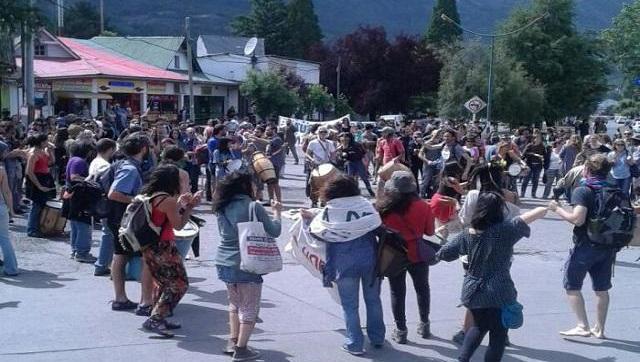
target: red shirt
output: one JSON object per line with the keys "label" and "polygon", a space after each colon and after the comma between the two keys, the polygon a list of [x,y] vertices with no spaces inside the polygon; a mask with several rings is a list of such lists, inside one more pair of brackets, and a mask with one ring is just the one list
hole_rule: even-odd
{"label": "red shirt", "polygon": [[430,203],[430,207],[434,216],[437,218],[440,223],[444,224],[451,220],[456,213],[456,205],[441,199],[442,195],[436,192],[431,199]]}
{"label": "red shirt", "polygon": [[391,229],[400,233],[407,242],[408,256],[410,261],[413,263],[419,262],[417,246],[417,239],[422,238],[423,234],[430,236],[434,235],[434,218],[432,214],[431,209],[425,201],[421,200],[416,200],[411,203],[403,216],[397,213],[389,214],[383,217],[383,221],[384,225]]}
{"label": "red shirt", "polygon": [[151,220],[155,226],[161,226],[161,230],[160,239],[162,241],[175,241],[175,236],[173,231],[173,227],[169,221],[166,214],[158,209],[157,207],[152,207]]}
{"label": "red shirt", "polygon": [[47,174],[50,172],[49,169],[49,158],[47,154],[40,154],[34,164],[34,173],[41,174]]}
{"label": "red shirt", "polygon": [[399,155],[403,155],[405,151],[402,142],[396,138],[392,138],[390,141],[386,139],[382,139],[378,142],[377,153],[378,157],[382,156],[383,161],[383,165],[387,163]]}

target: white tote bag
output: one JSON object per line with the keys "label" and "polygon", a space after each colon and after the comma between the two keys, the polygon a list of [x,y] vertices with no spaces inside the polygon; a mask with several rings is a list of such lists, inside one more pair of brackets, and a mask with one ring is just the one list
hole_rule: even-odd
{"label": "white tote bag", "polygon": [[247,272],[262,275],[282,270],[283,264],[281,255],[275,239],[265,232],[263,223],[257,220],[255,208],[255,202],[251,202],[249,210],[250,216],[250,221],[237,224],[241,258],[240,269]]}

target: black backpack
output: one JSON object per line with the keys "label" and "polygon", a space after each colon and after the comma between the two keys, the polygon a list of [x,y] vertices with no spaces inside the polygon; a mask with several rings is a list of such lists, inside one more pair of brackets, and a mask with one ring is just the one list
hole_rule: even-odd
{"label": "black backpack", "polygon": [[115,177],[115,173],[118,167],[121,165],[122,161],[116,161],[110,165],[107,169],[96,175],[92,179],[98,186],[100,190],[100,197],[93,206],[90,213],[95,217],[100,219],[108,217],[110,212],[110,203],[108,199],[108,194]]}
{"label": "black backpack", "polygon": [[593,216],[587,218],[587,234],[590,241],[594,244],[604,247],[615,249],[620,249],[628,245],[632,241],[636,221],[636,217],[629,196],[624,194],[621,190],[617,188],[606,187],[599,190],[592,190],[594,194],[594,211]]}
{"label": "black backpack", "polygon": [[375,272],[377,277],[394,277],[407,270],[410,263],[407,253],[406,242],[400,233],[388,228],[384,226],[380,226],[376,231],[378,242]]}

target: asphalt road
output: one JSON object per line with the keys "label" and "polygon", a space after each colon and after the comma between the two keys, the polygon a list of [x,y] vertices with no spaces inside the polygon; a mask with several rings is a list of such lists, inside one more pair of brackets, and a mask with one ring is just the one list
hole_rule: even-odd
{"label": "asphalt road", "polygon": [[[108,277],[93,277],[93,266],[70,261],[68,241],[27,238],[25,234],[25,219],[17,219],[12,229],[22,275],[14,278],[0,278],[0,361],[225,361],[231,359],[221,354],[227,331],[226,292],[224,285],[216,277],[212,260],[219,237],[214,217],[204,203],[199,212],[208,222],[202,233],[201,259],[186,261],[191,287],[177,309],[175,318],[184,325],[175,339],[169,340],[150,339],[140,328],[144,318],[125,312],[111,312],[112,287]],[[315,279],[286,254],[284,270],[265,277],[261,310],[262,324],[258,325],[250,344],[262,352],[264,361],[294,361],[309,362],[340,361],[451,361],[457,359],[458,347],[449,340],[459,328],[463,311],[457,307],[462,275],[460,263],[440,264],[432,268],[430,277],[432,298],[431,314],[432,338],[424,341],[416,336],[417,308],[414,295],[410,288],[407,299],[410,344],[401,346],[390,341],[392,321],[388,287],[385,282],[382,294],[387,327],[387,342],[382,350],[369,350],[364,357],[353,357],[340,350],[344,329],[341,309]],[[575,321],[565,301],[562,286],[562,267],[570,244],[571,228],[554,216],[548,216],[533,225],[532,237],[517,244],[512,274],[519,292],[519,300],[525,307],[525,326],[509,333],[512,344],[507,350],[503,361],[560,361],[564,362],[603,361],[640,361],[640,263],[634,262],[640,255],[640,249],[628,249],[619,253],[606,332],[609,339],[578,338],[562,339],[557,332],[574,326]],[[308,204],[304,198],[302,166],[287,165],[283,189],[285,206],[294,209]],[[128,281],[127,290],[133,300],[139,299],[139,284]],[[585,291],[590,316],[594,314],[593,297],[587,280]],[[288,241],[290,221],[286,221],[278,244],[283,245]],[[541,205],[543,201],[524,198],[525,207]],[[96,231],[93,238],[95,255],[100,233]],[[481,361],[485,347],[480,348],[474,360]]]}

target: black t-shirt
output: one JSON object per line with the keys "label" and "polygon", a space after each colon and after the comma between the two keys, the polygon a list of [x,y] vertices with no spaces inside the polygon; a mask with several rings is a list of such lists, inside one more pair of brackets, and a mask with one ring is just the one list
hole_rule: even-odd
{"label": "black t-shirt", "polygon": [[587,214],[585,223],[580,226],[575,226],[573,232],[573,242],[579,244],[585,242],[589,242],[588,235],[587,236],[588,219],[594,216],[595,210],[594,211],[595,193],[591,188],[584,186],[580,186],[573,191],[571,203],[574,206],[583,206],[587,208]]}

